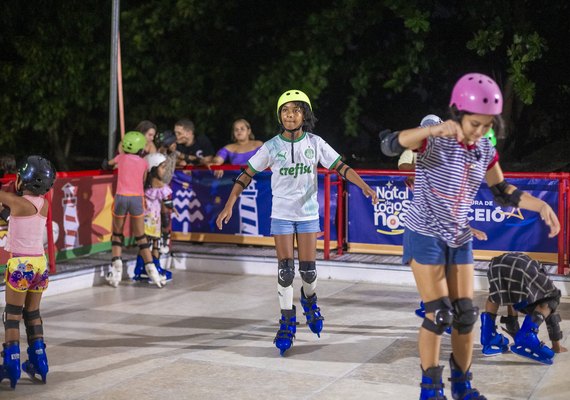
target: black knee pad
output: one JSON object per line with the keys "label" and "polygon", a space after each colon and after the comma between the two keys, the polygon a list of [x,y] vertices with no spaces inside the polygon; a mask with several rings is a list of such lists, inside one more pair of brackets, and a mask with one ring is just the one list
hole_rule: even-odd
{"label": "black knee pad", "polygon": [[467,334],[471,332],[475,323],[477,322],[479,313],[479,308],[473,305],[472,299],[468,298],[461,298],[454,301],[453,305],[455,313],[453,323],[453,327],[457,330],[459,334]]}
{"label": "black knee pad", "polygon": [[302,280],[307,283],[312,283],[317,279],[316,262],[314,261],[300,261],[299,264],[299,270],[301,277]]}
{"label": "black knee pad", "polygon": [[[3,315],[3,321],[5,329],[19,329],[19,323],[22,316],[23,306],[18,306],[11,304],[6,304]],[[17,319],[8,319],[8,315],[17,316]]]}
{"label": "black knee pad", "polygon": [[422,327],[440,336],[448,327],[450,327],[453,321],[453,308],[450,299],[447,297],[443,297],[436,300],[424,303],[425,310],[426,314],[430,313],[434,313],[434,321],[426,317],[422,323]]}
{"label": "black knee pad", "polygon": [[287,287],[292,285],[294,279],[295,273],[294,259],[284,259],[279,261],[278,268],[278,283],[283,287]]}
{"label": "black knee pad", "polygon": [[[26,327],[26,332],[29,344],[32,339],[39,337],[43,337],[43,321],[42,321],[39,309],[31,311],[24,310],[23,315],[24,323]],[[37,323],[32,326],[32,321],[39,320],[39,324]]]}

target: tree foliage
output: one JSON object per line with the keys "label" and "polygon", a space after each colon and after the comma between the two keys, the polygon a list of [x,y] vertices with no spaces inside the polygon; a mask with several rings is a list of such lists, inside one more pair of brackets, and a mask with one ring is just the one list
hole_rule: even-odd
{"label": "tree foliage", "polygon": [[[319,121],[317,131],[334,145],[341,145],[345,153],[361,161],[382,162],[375,149],[376,132],[383,127],[398,129],[416,125],[423,115],[434,112],[445,116],[451,86],[462,74],[476,70],[494,77],[504,90],[505,106],[507,152],[515,160],[536,144],[568,140],[563,108],[570,98],[570,80],[564,60],[569,56],[567,21],[568,5],[563,0],[554,0],[543,6],[529,0],[463,2],[378,0],[317,0],[303,3],[242,0],[148,0],[144,2],[122,1],[120,19],[123,83],[127,129],[131,129],[143,118],[155,121],[161,129],[170,128],[178,118],[189,117],[195,121],[198,132],[208,134],[219,147],[228,142],[232,120],[241,116],[251,121],[256,135],[264,140],[276,132],[275,101],[282,92],[295,87],[309,93]],[[34,150],[55,158],[60,169],[79,167],[80,156],[104,157],[107,143],[111,1],[44,0],[31,2],[7,1],[0,4],[0,42],[4,51],[0,58],[0,121],[4,129],[0,141],[5,150],[21,155]],[[29,138],[22,147],[21,137]]]}

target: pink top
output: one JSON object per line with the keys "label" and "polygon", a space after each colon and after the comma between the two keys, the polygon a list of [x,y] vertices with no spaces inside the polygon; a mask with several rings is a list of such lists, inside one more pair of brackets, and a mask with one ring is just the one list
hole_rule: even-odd
{"label": "pink top", "polygon": [[44,204],[45,199],[41,196],[36,196],[24,195],[22,197],[31,202],[37,210],[36,214],[29,216],[11,216],[8,226],[7,242],[5,248],[8,251],[14,254],[23,255],[36,256],[44,254],[43,235],[47,218],[39,214]]}
{"label": "pink top", "polygon": [[144,184],[143,179],[148,166],[147,161],[139,156],[132,154],[119,154],[114,159],[118,167],[118,181],[116,194],[127,196],[144,196]]}

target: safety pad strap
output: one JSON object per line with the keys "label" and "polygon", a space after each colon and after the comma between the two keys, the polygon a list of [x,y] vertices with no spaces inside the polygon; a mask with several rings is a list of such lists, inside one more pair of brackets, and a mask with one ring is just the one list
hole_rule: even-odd
{"label": "safety pad strap", "polygon": [[4,326],[6,330],[11,329],[19,329],[19,326],[20,320],[5,319],[4,322]]}
{"label": "safety pad strap", "polygon": [[475,323],[476,323],[478,319],[479,311],[478,307],[473,306],[473,301],[469,298],[461,298],[454,301],[453,305],[455,312],[453,323],[453,327],[457,330],[459,334],[467,334],[471,332]]}
{"label": "safety pad strap", "polygon": [[144,234],[140,236],[136,236],[135,239],[137,241],[148,238]]}
{"label": "safety pad strap", "polygon": [[438,335],[442,335],[446,328],[446,327],[442,325],[438,325],[428,318],[424,318],[422,325],[423,328]]}
{"label": "safety pad strap", "polygon": [[37,319],[39,319],[41,320],[40,310],[38,309],[31,311],[24,310],[23,313],[23,318],[25,322],[30,321]]}
{"label": "safety pad strap", "polygon": [[450,299],[447,297],[443,297],[429,302],[425,302],[424,305],[426,314],[434,313],[434,317],[433,321],[426,317],[421,325],[426,329],[439,335],[440,335],[449,327],[450,327],[453,321],[453,308]]}
{"label": "safety pad strap", "polygon": [[14,315],[19,317],[22,316],[23,312],[23,306],[19,306],[7,303],[4,310],[5,314]]}
{"label": "safety pad strap", "polygon": [[113,256],[111,261],[114,262],[118,260],[121,260],[121,257],[119,256],[115,256],[114,258]]}
{"label": "safety pad strap", "polygon": [[312,283],[317,279],[316,262],[314,261],[299,261],[299,270],[301,277],[302,280],[307,283]]}
{"label": "safety pad strap", "polygon": [[113,232],[112,235],[113,236],[121,238],[122,241],[124,238],[124,237],[123,233],[119,233]]}
{"label": "safety pad strap", "polygon": [[139,249],[143,250],[151,247],[152,245],[152,243],[148,241],[147,242],[139,244],[138,245]]}

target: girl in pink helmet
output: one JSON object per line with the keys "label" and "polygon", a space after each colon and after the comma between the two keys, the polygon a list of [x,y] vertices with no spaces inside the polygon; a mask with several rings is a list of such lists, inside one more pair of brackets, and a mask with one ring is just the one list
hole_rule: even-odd
{"label": "girl in pink helmet", "polygon": [[450,104],[451,119],[439,125],[412,129],[386,134],[381,137],[382,152],[392,156],[406,149],[417,151],[416,175],[413,201],[407,213],[405,223],[403,263],[411,265],[419,293],[425,305],[426,313],[418,337],[422,374],[420,399],[445,399],[442,380],[443,366],[439,365],[441,335],[449,326],[453,328],[451,337],[452,353],[450,357],[452,399],[487,399],[471,386],[471,367],[474,336],[473,327],[478,318],[479,310],[473,303],[473,264],[472,237],[467,216],[474,197],[484,177],[498,205],[506,207],[517,207],[538,212],[550,231],[549,238],[557,235],[561,227],[556,215],[548,204],[518,189],[505,181],[496,150],[489,140],[480,140],[491,128],[500,129],[503,98],[498,85],[488,76],[472,72],[460,78],[453,89]]}

